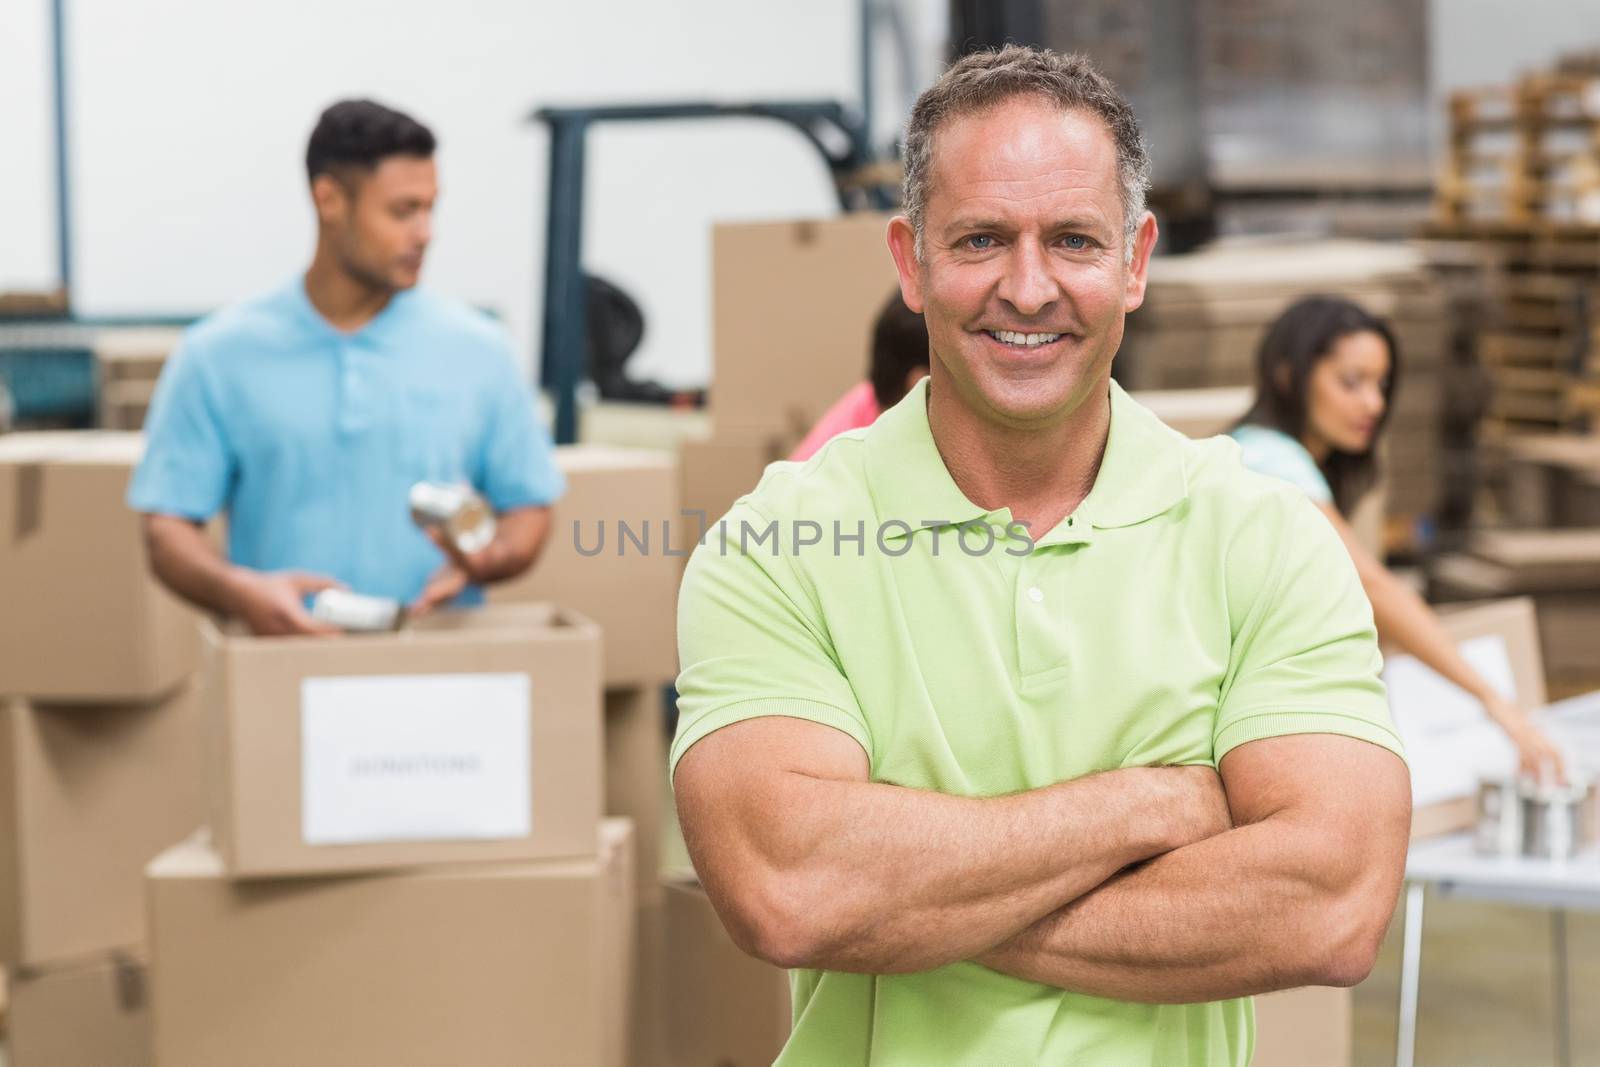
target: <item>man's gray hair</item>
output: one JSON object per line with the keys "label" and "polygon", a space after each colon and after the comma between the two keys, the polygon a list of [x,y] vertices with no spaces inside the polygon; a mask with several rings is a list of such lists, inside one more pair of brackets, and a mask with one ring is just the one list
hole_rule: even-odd
{"label": "man's gray hair", "polygon": [[1131,256],[1133,236],[1143,215],[1150,182],[1150,161],[1134,111],[1113,84],[1082,54],[1062,54],[1039,48],[1010,45],[1001,49],[976,52],[957,61],[917,98],[906,129],[902,205],[916,233],[916,255],[922,259],[924,214],[931,181],[933,142],[939,128],[952,118],[984,111],[1018,96],[1037,96],[1055,104],[1063,111],[1082,111],[1100,118],[1107,127],[1116,148],[1127,255]]}

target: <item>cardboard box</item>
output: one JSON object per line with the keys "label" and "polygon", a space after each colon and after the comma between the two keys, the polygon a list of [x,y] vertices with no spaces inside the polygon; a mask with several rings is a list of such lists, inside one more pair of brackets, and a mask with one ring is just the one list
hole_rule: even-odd
{"label": "cardboard box", "polygon": [[885,301],[897,290],[897,275],[887,245],[887,214],[859,213],[826,220],[720,224],[713,227],[713,377],[709,406],[716,435],[739,430],[774,432],[795,444],[842,394],[868,377],[872,328]]}
{"label": "cardboard box", "polygon": [[[706,440],[685,441],[679,450],[680,490],[681,507],[684,512],[702,516],[708,530],[731,508],[735,501],[755,488],[768,464],[785,458],[786,451],[777,437],[756,432],[723,434]],[[698,517],[689,521],[697,526],[690,534],[698,541]]]}
{"label": "cardboard box", "polygon": [[667,988],[666,1016],[670,1067],[768,1067],[780,1053],[790,1034],[793,1019],[787,972],[744,954],[730,939],[704,891],[693,882],[671,881],[665,883],[666,957],[671,980]]}
{"label": "cardboard box", "polygon": [[[1536,611],[1540,650],[1546,680],[1588,684],[1600,676],[1600,653],[1596,639],[1600,632],[1600,587],[1562,583],[1553,576],[1533,580],[1527,571],[1475,556],[1461,554],[1438,558],[1430,572],[1431,592],[1438,599],[1476,602],[1530,591]],[[1551,567],[1559,576],[1559,565]]]}
{"label": "cardboard box", "polygon": [[608,815],[627,817],[635,824],[638,891],[641,902],[659,897],[662,842],[667,816],[666,806],[669,793],[666,770],[668,761],[663,687],[657,685],[636,689],[607,691],[604,701],[605,729],[605,783],[604,810]]}
{"label": "cardboard box", "polygon": [[658,884],[652,893],[638,902],[633,950],[633,984],[628,1033],[631,1054],[628,1061],[631,1067],[673,1067],[667,1036],[667,1015],[670,985],[681,980],[681,976],[667,967],[665,932],[665,899]]}
{"label": "cardboard box", "polygon": [[[1472,761],[1482,754],[1484,734],[1498,739],[1498,728],[1479,712],[1469,711],[1467,721],[1440,725],[1435,732],[1418,737],[1410,730],[1405,697],[1391,690],[1394,718],[1407,738],[1407,757],[1411,765],[1414,790],[1427,790],[1414,804],[1412,832],[1413,839],[1470,829],[1476,822],[1476,779]],[[1547,703],[1534,603],[1527,597],[1440,608],[1440,622],[1460,647],[1487,637],[1502,645],[1516,705],[1532,713]],[[1458,766],[1455,792],[1437,796],[1431,784],[1436,768]],[[1394,649],[1385,648],[1387,678],[1400,654]]]}
{"label": "cardboard box", "polygon": [[571,608],[599,624],[603,634],[606,687],[658,685],[677,677],[676,600],[682,560],[669,552],[683,553],[696,535],[692,522],[679,515],[677,465],[671,454],[645,450],[583,445],[556,449],[557,462],[567,478],[568,490],[555,507],[551,534],[539,561],[523,577],[488,588],[490,603],[550,602]]}
{"label": "cardboard box", "polygon": [[632,908],[631,829],[609,820],[597,837],[592,825],[588,859],[418,868],[391,874],[243,883],[228,880],[220,856],[198,839],[172,848],[148,866],[147,889],[151,920],[151,1001],[154,1059],[162,1067],[387,1067],[468,1064],[478,1067],[520,1067],[530,1062],[579,1065],[616,1063],[626,1022],[624,927]]}
{"label": "cardboard box", "polygon": [[207,625],[206,704],[213,774],[210,825],[227,869],[237,877],[276,876],[479,860],[526,860],[592,854],[601,798],[601,655],[599,627],[575,614],[549,605],[511,604],[429,615],[397,633],[326,638],[257,638]]}
{"label": "cardboard box", "polygon": [[1307,987],[1254,997],[1257,1041],[1251,1067],[1349,1067],[1352,1059],[1353,992],[1349,988]]}
{"label": "cardboard box", "polygon": [[192,832],[204,822],[201,716],[197,691],[191,685],[166,698],[146,705],[37,706],[18,698],[0,701],[0,964],[42,964],[140,942],[144,934],[141,875],[145,863],[164,847]]}
{"label": "cardboard box", "polygon": [[43,700],[96,702],[150,700],[171,691],[194,671],[199,661],[198,615],[160,586],[148,569],[138,515],[127,508],[123,500],[131,473],[143,453],[143,440],[133,433],[53,432],[0,436],[0,591],[0,694],[18,694]]}
{"label": "cardboard box", "polygon": [[9,1041],[9,1067],[149,1067],[151,1063],[145,963],[138,953],[119,952],[19,974],[12,986],[13,1013]]}

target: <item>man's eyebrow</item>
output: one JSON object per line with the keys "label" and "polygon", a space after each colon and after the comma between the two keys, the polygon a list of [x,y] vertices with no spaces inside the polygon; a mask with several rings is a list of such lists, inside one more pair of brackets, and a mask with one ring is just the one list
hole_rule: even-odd
{"label": "man's eyebrow", "polygon": [[[995,218],[983,217],[974,217],[966,218],[958,217],[947,226],[948,231],[970,232],[981,231],[1010,232],[1015,230],[1015,225]],[[1086,215],[1065,217],[1051,223],[1045,227],[1045,232],[1054,233],[1070,230],[1082,231],[1087,230],[1108,229],[1110,222],[1099,216]]]}
{"label": "man's eyebrow", "polygon": [[995,218],[981,217],[958,217],[947,226],[949,230],[964,231],[1008,231],[1014,228],[1012,225]]}

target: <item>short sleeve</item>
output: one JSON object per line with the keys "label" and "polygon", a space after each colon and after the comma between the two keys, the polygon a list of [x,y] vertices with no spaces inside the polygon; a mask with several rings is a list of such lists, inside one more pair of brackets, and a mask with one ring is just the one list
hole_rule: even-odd
{"label": "short sleeve", "polygon": [[1292,484],[1316,504],[1333,504],[1334,498],[1328,482],[1309,452],[1298,442],[1286,434],[1273,430],[1253,426],[1241,428],[1235,437],[1241,448],[1241,460],[1246,468]]}
{"label": "short sleeve", "polygon": [[761,555],[758,546],[744,552],[739,523],[765,528],[769,523],[747,503],[740,503],[710,532],[689,562],[679,595],[678,626],[681,673],[677,682],[679,725],[671,751],[672,772],[685,752],[718,728],[765,716],[801,718],[838,729],[853,738],[872,757],[870,731],[852,689],[787,555]]}
{"label": "short sleeve", "polygon": [[1218,760],[1239,744],[1274,736],[1310,733],[1339,734],[1371,742],[1403,756],[1402,744],[1390,717],[1380,673],[1382,666],[1371,609],[1349,556],[1328,520],[1303,498],[1275,500],[1284,513],[1282,520],[1253,522],[1229,553],[1229,568],[1260,566],[1266,577],[1258,583],[1229,581],[1230,586],[1256,584],[1257,590],[1234,639],[1214,734],[1214,757]]}
{"label": "short sleeve", "polygon": [[514,508],[552,504],[565,490],[565,479],[556,464],[550,435],[537,416],[530,389],[520,380],[508,350],[495,363],[489,397],[490,408],[482,448],[478,487],[495,510],[503,512]]}
{"label": "short sleeve", "polygon": [[145,453],[130,483],[127,499],[129,506],[140,512],[174,515],[196,521],[206,521],[227,505],[235,466],[234,454],[209,377],[210,366],[191,338],[186,338],[164,367],[153,396],[147,423]]}

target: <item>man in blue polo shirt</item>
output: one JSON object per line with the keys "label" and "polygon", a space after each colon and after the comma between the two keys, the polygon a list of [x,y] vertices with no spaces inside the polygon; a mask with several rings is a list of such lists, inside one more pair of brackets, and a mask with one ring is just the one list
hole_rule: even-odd
{"label": "man in blue polo shirt", "polygon": [[[309,270],[276,291],[218,312],[190,329],[162,376],[152,405],[146,454],[129,487],[129,504],[142,513],[153,570],[176,593],[205,608],[239,618],[260,634],[331,633],[305,609],[306,598],[330,585],[407,602],[415,614],[446,603],[480,603],[482,584],[515,577],[533,564],[549,530],[549,507],[565,487],[504,333],[482,313],[416,286],[430,234],[437,185],[432,132],[409,117],[370,101],[345,101],[326,109],[311,136],[306,161],[318,222],[317,248]],[[467,556],[416,528],[409,515],[408,490],[421,480],[472,484],[498,513],[497,535],[488,547]],[[228,559],[222,559],[201,529],[219,510],[228,516]]]}

